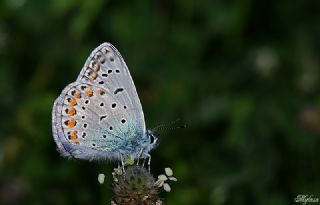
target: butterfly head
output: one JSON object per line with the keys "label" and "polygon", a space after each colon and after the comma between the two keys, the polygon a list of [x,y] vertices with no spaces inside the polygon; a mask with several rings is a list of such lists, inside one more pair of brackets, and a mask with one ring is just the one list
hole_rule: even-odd
{"label": "butterfly head", "polygon": [[147,137],[149,150],[154,149],[158,144],[158,139],[155,135],[153,131],[150,129],[148,129],[147,132]]}

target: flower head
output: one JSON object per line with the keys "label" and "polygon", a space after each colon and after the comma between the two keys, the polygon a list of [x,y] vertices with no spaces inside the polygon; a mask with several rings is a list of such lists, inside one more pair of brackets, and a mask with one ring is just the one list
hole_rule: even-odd
{"label": "flower head", "polygon": [[113,173],[114,185],[113,183],[114,199],[113,204],[118,205],[134,205],[138,204],[145,205],[161,205],[163,204],[158,195],[159,191],[159,187],[157,186],[153,177],[144,167],[136,165],[132,165],[134,166],[129,166],[125,168],[124,172],[119,168],[115,169]]}

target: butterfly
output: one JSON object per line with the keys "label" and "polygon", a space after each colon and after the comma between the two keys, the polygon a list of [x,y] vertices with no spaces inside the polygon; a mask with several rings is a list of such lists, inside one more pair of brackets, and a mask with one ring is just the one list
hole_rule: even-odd
{"label": "butterfly", "polygon": [[149,153],[157,144],[158,138],[154,136],[152,130],[146,129],[143,110],[133,81],[127,66],[118,50],[111,43],[103,43],[92,51],[90,55],[87,59],[76,81],[66,86],[61,93],[59,97],[55,100],[52,112],[52,129],[55,142],[61,155],[72,158],[91,160],[121,160],[122,164],[126,157],[133,159],[145,159],[149,158],[149,165],[151,158]]}

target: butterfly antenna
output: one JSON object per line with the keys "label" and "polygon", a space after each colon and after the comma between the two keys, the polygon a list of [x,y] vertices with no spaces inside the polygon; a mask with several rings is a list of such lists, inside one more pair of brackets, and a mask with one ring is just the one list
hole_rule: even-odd
{"label": "butterfly antenna", "polygon": [[180,119],[177,119],[177,120],[170,122],[166,124],[161,124],[156,127],[152,129],[152,133],[153,133],[157,136],[158,136],[168,133],[168,131],[171,131],[177,129],[183,128],[187,128],[187,124],[183,123],[182,122]]}

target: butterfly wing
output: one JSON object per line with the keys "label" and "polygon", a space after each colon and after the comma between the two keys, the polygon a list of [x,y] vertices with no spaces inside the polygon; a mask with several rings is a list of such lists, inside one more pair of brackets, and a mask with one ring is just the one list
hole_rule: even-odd
{"label": "butterfly wing", "polygon": [[102,88],[106,90],[106,92],[112,94],[114,98],[118,100],[122,105],[126,105],[128,107],[127,111],[130,115],[132,119],[136,122],[136,129],[142,133],[146,131],[144,116],[142,108],[134,83],[132,79],[128,68],[120,53],[112,44],[108,43],[103,43],[92,51],[80,73],[77,80],[79,82],[88,83]]}
{"label": "butterfly wing", "polygon": [[139,143],[145,135],[145,129],[144,118],[140,102],[128,69],[118,51],[111,44],[105,43],[95,49],[87,60],[76,82],[72,83],[65,88],[55,102],[52,115],[53,123],[53,134],[58,148],[62,155],[85,159],[100,159],[111,158],[119,159],[121,155],[136,153],[139,147]]}

